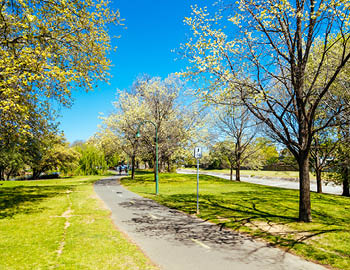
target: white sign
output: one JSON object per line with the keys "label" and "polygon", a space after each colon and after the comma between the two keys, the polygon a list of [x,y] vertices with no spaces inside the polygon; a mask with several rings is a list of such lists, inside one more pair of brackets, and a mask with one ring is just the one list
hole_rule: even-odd
{"label": "white sign", "polygon": [[202,157],[202,152],[201,147],[195,147],[194,150],[194,156],[197,160],[198,159]]}

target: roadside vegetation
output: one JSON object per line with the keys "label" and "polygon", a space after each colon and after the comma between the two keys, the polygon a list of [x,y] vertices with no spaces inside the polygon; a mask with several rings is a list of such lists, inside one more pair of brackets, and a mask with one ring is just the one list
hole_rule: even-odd
{"label": "roadside vegetation", "polygon": [[1,182],[0,189],[0,269],[14,270],[25,269],[149,269],[156,269],[138,248],[127,240],[123,234],[116,230],[110,219],[110,213],[97,198],[93,190],[92,184],[102,176],[81,176],[77,177],[54,180],[26,181],[9,181]]}
{"label": "roadside vegetation", "polygon": [[[339,269],[349,269],[350,261],[350,248],[349,244],[350,238],[350,231],[349,227],[350,219],[349,207],[350,203],[349,198],[334,195],[311,193],[313,223],[298,223],[298,211],[299,191],[226,180],[206,175],[200,175],[200,218],[216,223],[222,228],[227,228],[246,233],[270,242],[273,246],[277,246],[310,260]],[[196,175],[168,174],[160,174],[160,195],[154,196],[154,182],[153,175],[149,173],[143,173],[136,176],[134,180],[127,178],[122,179],[122,184],[132,191],[172,208],[191,214],[196,214]]]}
{"label": "roadside vegetation", "polygon": [[[275,171],[255,170],[241,170],[241,177],[252,177],[256,176],[259,177],[278,178],[282,178],[293,179],[297,180],[299,177],[299,172],[297,171]],[[200,172],[217,173],[226,174],[230,174],[230,170],[228,169],[200,169]],[[192,167],[194,168],[182,168],[180,169],[189,170],[196,170],[196,168]],[[310,174],[310,179],[315,180],[315,176],[311,173]]]}

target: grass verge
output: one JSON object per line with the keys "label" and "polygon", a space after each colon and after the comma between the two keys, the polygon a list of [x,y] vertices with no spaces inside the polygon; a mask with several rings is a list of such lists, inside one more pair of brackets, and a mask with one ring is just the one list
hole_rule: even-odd
{"label": "grass verge", "polygon": [[105,209],[102,202],[97,199],[93,190],[92,183],[101,178],[101,176],[88,176],[63,179],[28,181],[16,181],[0,182],[0,268],[9,270],[16,269],[138,269],[156,269],[137,247],[126,239],[113,225],[110,218],[110,211]]}
{"label": "grass verge", "polygon": [[[256,176],[259,177],[280,178],[287,178],[298,179],[299,177],[299,172],[297,171],[272,171],[252,170],[241,170],[240,173],[241,173],[241,177],[252,177]],[[207,170],[203,170],[202,168],[201,172],[215,173],[230,174],[230,170],[229,169]],[[310,179],[314,180],[316,179],[314,175],[310,172]],[[196,168],[183,168],[181,169],[188,170],[196,170]],[[233,171],[233,177],[235,177],[235,171]]]}
{"label": "grass verge", "polygon": [[[255,237],[264,239],[275,245],[314,261],[340,269],[350,269],[350,199],[334,195],[311,193],[313,223],[301,223],[297,222],[298,212],[298,191],[239,182],[230,181],[206,175],[200,175],[200,217],[228,228],[247,233]],[[196,175],[174,174],[160,174],[159,190],[161,195],[154,196],[154,183],[152,174],[137,175],[134,180],[127,178],[122,179],[123,185],[142,196],[150,198],[166,206],[192,214],[196,213]]]}

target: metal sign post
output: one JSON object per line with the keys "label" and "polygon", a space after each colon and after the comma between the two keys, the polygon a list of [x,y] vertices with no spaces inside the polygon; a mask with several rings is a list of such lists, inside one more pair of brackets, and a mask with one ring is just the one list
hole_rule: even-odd
{"label": "metal sign post", "polygon": [[202,156],[202,152],[200,147],[195,147],[194,152],[194,157],[196,158],[197,162],[197,214],[199,214],[199,160]]}
{"label": "metal sign post", "polygon": [[197,159],[197,216],[199,213],[199,159]]}

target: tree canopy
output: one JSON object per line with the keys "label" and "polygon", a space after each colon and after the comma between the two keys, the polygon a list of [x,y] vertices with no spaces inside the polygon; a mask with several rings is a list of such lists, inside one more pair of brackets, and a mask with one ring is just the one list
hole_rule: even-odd
{"label": "tree canopy", "polygon": [[[108,54],[111,48],[109,35],[107,29],[108,24],[118,22],[120,13],[112,11],[109,7],[109,2],[104,0],[88,1],[63,1],[19,0],[13,1],[3,0],[0,4],[0,111],[1,126],[9,132],[13,130],[18,133],[30,132],[28,122],[29,112],[52,114],[52,110],[48,111],[53,100],[66,106],[71,105],[71,93],[73,89],[79,89],[90,90],[98,80],[106,80],[108,75],[107,71],[110,65]],[[0,139],[4,139],[1,134]]]}
{"label": "tree canopy", "polygon": [[[191,64],[185,75],[206,83],[197,89],[196,94],[209,103],[229,104],[236,102],[246,106],[252,114],[267,126],[273,138],[286,146],[298,161],[300,173],[300,200],[299,219],[306,222],[311,221],[311,213],[309,167],[309,159],[311,146],[315,133],[333,124],[337,116],[349,108],[345,99],[344,106],[332,107],[330,103],[323,103],[327,97],[332,96],[332,89],[341,77],[350,58],[349,41],[350,37],[349,12],[349,2],[332,0],[324,1],[305,0],[287,1],[260,1],[240,0],[236,2],[230,1],[220,3],[215,14],[210,14],[206,8],[193,7],[193,16],[185,19],[185,23],[191,28],[192,35],[188,42],[182,46],[184,54]],[[326,113],[323,122],[315,127],[315,117],[323,102],[322,110]],[[332,97],[337,99],[340,95]]]}

